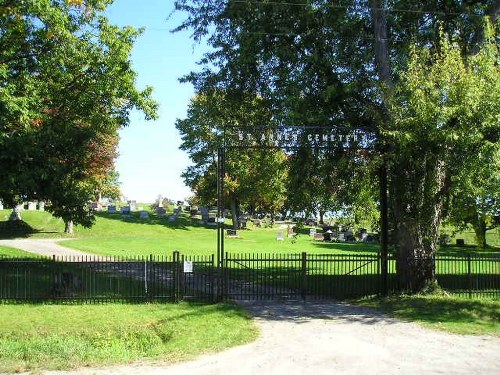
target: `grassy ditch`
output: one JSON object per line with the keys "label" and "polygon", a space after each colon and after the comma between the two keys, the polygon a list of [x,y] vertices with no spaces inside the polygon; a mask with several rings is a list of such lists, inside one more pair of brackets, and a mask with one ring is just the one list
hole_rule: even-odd
{"label": "grassy ditch", "polygon": [[99,366],[133,362],[137,360],[158,360],[168,362],[176,362],[186,360],[202,354],[219,351],[229,347],[249,342],[255,339],[258,333],[246,312],[236,306],[223,304],[209,305],[182,303],[178,304],[147,304],[61,305],[36,305],[31,304],[13,305],[0,305],[0,372],[12,372],[65,369],[87,366]]}

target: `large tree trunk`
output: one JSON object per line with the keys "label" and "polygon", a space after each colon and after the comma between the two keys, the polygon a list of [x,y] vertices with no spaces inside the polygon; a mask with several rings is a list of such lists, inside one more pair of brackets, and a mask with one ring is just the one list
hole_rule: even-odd
{"label": "large tree trunk", "polygon": [[394,167],[391,185],[391,199],[394,211],[394,218],[396,222],[396,266],[399,286],[402,291],[411,292],[417,292],[430,283],[435,281],[434,260],[442,217],[443,195],[443,189],[445,185],[445,164],[429,153],[409,161],[401,160],[400,164]]}
{"label": "large tree trunk", "polygon": [[65,225],[65,233],[68,234],[73,234],[73,229],[74,225],[72,220],[68,220],[67,222],[66,220],[64,221]]}
{"label": "large tree trunk", "polygon": [[477,247],[482,248],[480,249],[485,249],[487,245],[486,239],[486,235],[487,227],[485,220],[481,218],[479,218],[477,222],[473,225],[475,233]]}
{"label": "large tree trunk", "polygon": [[233,225],[233,229],[239,229],[239,221],[238,219],[240,215],[239,208],[239,203],[236,197],[232,196],[231,195],[230,202],[231,210]]}
{"label": "large tree trunk", "polygon": [[321,210],[319,212],[319,218],[320,216],[319,223],[321,225],[325,224],[324,223],[324,212],[325,211]]}
{"label": "large tree trunk", "polygon": [[22,220],[21,214],[20,211],[21,211],[18,206],[15,206],[11,213],[9,217],[9,221],[18,221]]}

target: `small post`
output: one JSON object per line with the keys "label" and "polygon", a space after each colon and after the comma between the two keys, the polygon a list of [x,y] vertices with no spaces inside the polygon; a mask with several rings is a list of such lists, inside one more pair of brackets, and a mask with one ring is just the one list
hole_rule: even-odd
{"label": "small post", "polygon": [[387,184],[387,171],[385,165],[381,166],[379,171],[380,191],[380,204],[381,226],[381,266],[382,288],[382,295],[387,297],[388,293],[388,207]]}
{"label": "small post", "polygon": [[307,289],[307,254],[306,252],[302,252],[302,265],[301,270],[302,276],[301,295],[304,302],[306,301]]}
{"label": "small post", "polygon": [[179,301],[180,295],[179,297],[180,291],[179,279],[180,277],[180,270],[179,257],[180,255],[178,251],[174,251],[173,254],[173,266],[174,286],[174,293],[173,291],[174,297],[174,301],[177,302]]}
{"label": "small post", "polygon": [[471,260],[471,256],[469,253],[467,256],[467,265],[468,283],[468,291],[469,297],[471,300],[472,296],[472,279]]}

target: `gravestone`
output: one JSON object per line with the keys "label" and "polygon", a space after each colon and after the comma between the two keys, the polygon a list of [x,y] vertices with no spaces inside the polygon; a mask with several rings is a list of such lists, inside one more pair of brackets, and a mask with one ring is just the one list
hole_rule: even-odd
{"label": "gravestone", "polygon": [[38,210],[40,211],[44,211],[45,209],[45,201],[39,201],[38,206]]}
{"label": "gravestone", "polygon": [[34,202],[28,202],[27,204],[27,208],[29,211],[33,211],[36,210],[36,203]]}
{"label": "gravestone", "polygon": [[309,233],[309,234],[311,237],[315,237],[316,233],[316,229],[314,228],[310,228]]}
{"label": "gravestone", "polygon": [[227,229],[226,233],[228,237],[229,236],[237,236],[237,231],[233,229]]}
{"label": "gravestone", "polygon": [[456,241],[456,245],[459,246],[463,246],[465,245],[465,241],[466,240],[462,239],[457,238]]}
{"label": "gravestone", "polygon": [[149,213],[146,211],[141,211],[139,215],[140,218],[143,219],[149,219]]}
{"label": "gravestone", "polygon": [[122,214],[130,214],[130,206],[122,206],[120,210]]}
{"label": "gravestone", "polygon": [[338,236],[337,240],[340,242],[345,242],[345,237],[344,233],[340,233]]}
{"label": "gravestone", "polygon": [[199,209],[201,216],[202,221],[207,222],[208,222],[209,216],[209,211],[208,207],[204,206],[200,206]]}
{"label": "gravestone", "polygon": [[295,234],[291,225],[288,225],[287,228],[287,237],[290,238],[294,237],[295,235]]}
{"label": "gravestone", "polygon": [[199,215],[198,207],[195,206],[190,208],[190,214],[191,218],[196,218],[197,215]]}
{"label": "gravestone", "polygon": [[3,203],[0,199],[0,210],[3,210],[4,209],[3,204]]}
{"label": "gravestone", "polygon": [[137,210],[137,204],[135,200],[132,200],[127,203],[129,203],[130,211],[134,212],[135,211]]}
{"label": "gravestone", "polygon": [[314,238],[316,240],[318,240],[323,241],[324,239],[324,234],[322,233],[315,233]]}
{"label": "gravestone", "polygon": [[156,210],[156,214],[161,217],[164,217],[166,214],[166,209],[163,207],[157,207]]}
{"label": "gravestone", "polygon": [[282,232],[278,232],[277,236],[277,240],[280,241],[284,241],[284,233]]}
{"label": "gravestone", "polygon": [[114,205],[108,205],[107,210],[108,208],[108,213],[117,213],[116,208],[116,206]]}

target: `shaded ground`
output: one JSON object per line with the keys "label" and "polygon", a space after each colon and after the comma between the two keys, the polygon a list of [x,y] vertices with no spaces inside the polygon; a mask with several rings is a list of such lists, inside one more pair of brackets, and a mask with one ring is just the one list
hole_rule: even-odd
{"label": "shaded ground", "polygon": [[[261,332],[259,339],[250,344],[230,349],[220,353],[203,356],[194,361],[176,364],[149,362],[99,369],[87,368],[69,372],[47,372],[47,374],[103,375],[120,374],[285,374],[416,374],[500,374],[500,338],[485,336],[455,335],[430,330],[413,323],[406,323],[371,310],[332,301],[317,303],[281,303],[252,301],[241,303],[254,315]],[[0,245],[14,247],[47,255],[82,255],[82,253],[57,245],[54,240],[0,240]]]}

